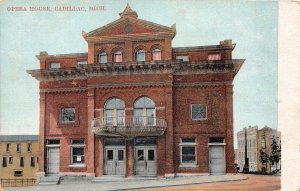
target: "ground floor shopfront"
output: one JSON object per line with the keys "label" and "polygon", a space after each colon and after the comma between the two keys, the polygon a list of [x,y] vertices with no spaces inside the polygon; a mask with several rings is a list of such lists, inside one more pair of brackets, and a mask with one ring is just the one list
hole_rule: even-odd
{"label": "ground floor shopfront", "polygon": [[[95,136],[95,147],[93,155],[94,159],[94,166],[92,170],[93,173],[89,173],[88,168],[89,152],[84,140],[80,139],[76,139],[65,141],[64,139],[48,140],[46,147],[47,152],[46,171],[47,175],[55,174],[105,176],[121,176],[125,177],[140,176],[174,176],[178,173],[195,174],[195,173],[214,174],[222,174],[226,173],[226,145],[223,138],[211,138],[206,146],[207,152],[201,153],[202,149],[198,139],[192,137],[186,138],[180,138],[180,143],[171,150],[166,149],[166,136],[156,137],[136,137],[131,139],[119,137],[111,137],[107,136],[103,137]],[[173,161],[166,157],[171,151],[174,155]],[[65,144],[67,141],[71,145]]]}

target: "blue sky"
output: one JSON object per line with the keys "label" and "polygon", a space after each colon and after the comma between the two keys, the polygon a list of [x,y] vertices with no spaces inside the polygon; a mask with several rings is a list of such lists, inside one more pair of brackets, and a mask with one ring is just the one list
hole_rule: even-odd
{"label": "blue sky", "polygon": [[[0,134],[37,134],[39,122],[39,97],[38,82],[25,72],[30,69],[38,69],[39,63],[35,56],[41,51],[46,51],[50,54],[74,53],[87,51],[87,45],[81,35],[82,30],[88,32],[115,20],[119,18],[118,13],[123,11],[127,3],[138,13],[139,18],[164,25],[170,26],[176,22],[177,34],[172,42],[172,47],[211,45],[217,44],[224,39],[232,39],[236,46],[233,54],[233,58],[247,59],[234,81],[234,126],[235,132],[249,125],[257,125],[261,128],[266,125],[277,129],[277,107],[278,73],[277,40],[278,26],[277,22],[278,10],[278,3],[274,1],[226,1],[168,0],[164,1],[154,0],[117,1],[105,0],[74,0],[70,1],[64,0],[39,1],[33,0],[22,1],[12,0],[4,0],[0,5],[0,40],[1,44],[0,63],[1,92],[0,119]],[[49,12],[9,11],[11,6],[49,6],[53,9],[57,6],[86,6],[87,12],[63,12],[53,11]],[[105,6],[105,11],[88,11],[88,6]]]}

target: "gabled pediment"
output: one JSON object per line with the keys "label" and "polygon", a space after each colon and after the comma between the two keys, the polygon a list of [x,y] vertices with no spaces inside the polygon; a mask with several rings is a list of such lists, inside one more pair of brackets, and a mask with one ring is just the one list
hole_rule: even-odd
{"label": "gabled pediment", "polygon": [[154,35],[156,36],[160,34],[165,36],[169,36],[172,38],[176,35],[176,30],[175,25],[174,25],[170,27],[165,26],[151,22],[140,19],[139,20],[136,12],[131,10],[131,9],[128,4],[124,11],[120,14],[120,18],[115,21],[108,24],[104,26],[87,33],[83,32],[83,37],[87,40],[91,40],[102,39],[106,37],[110,38],[116,36],[122,37],[123,36],[147,35]]}

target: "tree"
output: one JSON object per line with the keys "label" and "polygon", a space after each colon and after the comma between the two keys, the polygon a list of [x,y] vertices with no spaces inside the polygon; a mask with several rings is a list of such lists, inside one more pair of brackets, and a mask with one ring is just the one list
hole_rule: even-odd
{"label": "tree", "polygon": [[269,160],[269,156],[268,156],[267,152],[264,151],[266,150],[261,149],[260,152],[260,158],[259,158],[261,163],[264,165],[265,163],[266,169],[264,170],[267,170],[267,164]]}
{"label": "tree", "polygon": [[277,166],[281,158],[281,147],[279,143],[278,145],[278,143],[274,137],[272,139],[271,147],[270,145],[271,149],[270,147],[271,150],[269,158],[269,160],[271,163],[275,163],[276,164],[276,168],[277,170]]}

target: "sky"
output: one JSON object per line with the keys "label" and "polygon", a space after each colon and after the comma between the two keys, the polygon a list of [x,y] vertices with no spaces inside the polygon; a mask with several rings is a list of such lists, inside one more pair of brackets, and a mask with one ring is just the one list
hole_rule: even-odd
{"label": "sky", "polygon": [[[0,134],[38,134],[39,118],[39,94],[38,81],[30,76],[25,70],[39,69],[39,62],[35,56],[41,51],[46,51],[50,54],[59,54],[87,52],[87,45],[81,34],[82,30],[88,32],[111,22],[119,18],[118,13],[122,12],[128,3],[141,19],[168,26],[176,24],[177,33],[172,43],[172,47],[215,45],[226,39],[232,39],[236,46],[232,57],[236,59],[247,59],[233,82],[234,86],[233,106],[234,110],[234,129],[235,133],[245,127],[257,125],[260,129],[265,126],[277,128],[278,118],[278,39],[278,3],[274,1],[244,1],[222,0],[209,1],[185,0],[134,0],[130,1],[94,0],[28,0],[24,1],[16,0],[1,0],[0,5],[0,85],[1,89],[0,98]],[[77,12],[67,11],[55,11],[55,7],[70,6],[85,7],[86,11]],[[52,11],[29,11],[28,7],[38,7],[47,6],[51,7]],[[89,11],[90,6],[104,6],[104,10],[94,11]],[[26,7],[28,11],[12,11],[14,7]]]}

